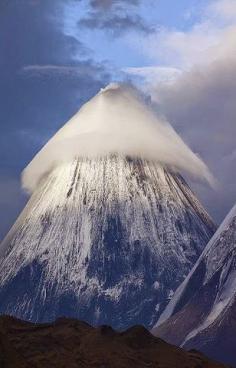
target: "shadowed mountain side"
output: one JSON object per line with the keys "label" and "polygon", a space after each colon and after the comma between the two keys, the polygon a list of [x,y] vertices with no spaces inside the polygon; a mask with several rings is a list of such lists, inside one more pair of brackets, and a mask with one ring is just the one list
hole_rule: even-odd
{"label": "shadowed mountain side", "polygon": [[75,367],[86,368],[94,367],[105,368],[145,368],[143,367],[164,368],[222,368],[227,366],[211,361],[207,357],[196,351],[187,352],[177,347],[167,344],[162,340],[153,336],[143,326],[135,326],[123,332],[118,333],[108,326],[102,326],[98,328],[94,328],[85,323],[78,320],[61,318],[50,324],[34,324],[15,319],[14,317],[2,316],[0,319],[0,368],[27,368],[31,367],[38,368],[65,368],[63,367],[71,368]]}

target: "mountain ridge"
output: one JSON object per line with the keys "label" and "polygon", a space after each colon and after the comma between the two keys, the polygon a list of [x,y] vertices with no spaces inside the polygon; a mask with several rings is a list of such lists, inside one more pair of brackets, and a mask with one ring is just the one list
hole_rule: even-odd
{"label": "mountain ridge", "polygon": [[168,344],[162,340],[151,335],[149,331],[142,326],[134,326],[127,330],[122,332],[117,332],[110,327],[105,325],[94,328],[86,323],[75,319],[61,318],[49,324],[34,324],[26,322],[7,316],[0,316],[0,366],[10,368],[28,368],[32,367],[39,368],[74,368],[78,367],[85,368],[95,367],[99,368],[103,367],[122,368],[142,368],[146,367],[161,368],[181,368],[185,367],[192,368],[227,368],[228,366],[222,364],[211,360],[199,352],[195,351],[191,351],[187,352],[180,348]]}

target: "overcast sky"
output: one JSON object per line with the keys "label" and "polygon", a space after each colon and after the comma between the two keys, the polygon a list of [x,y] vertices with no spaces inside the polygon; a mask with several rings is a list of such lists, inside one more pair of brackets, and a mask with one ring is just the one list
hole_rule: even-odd
{"label": "overcast sky", "polygon": [[48,139],[78,110],[81,105],[111,81],[130,81],[147,93],[193,151],[203,158],[218,181],[216,190],[199,183],[190,183],[216,222],[220,222],[236,201],[235,173],[236,167],[236,0],[230,0],[96,0],[0,0],[0,122],[1,126],[0,147],[0,239],[4,236],[27,200],[27,196],[21,191],[20,180],[21,171]]}

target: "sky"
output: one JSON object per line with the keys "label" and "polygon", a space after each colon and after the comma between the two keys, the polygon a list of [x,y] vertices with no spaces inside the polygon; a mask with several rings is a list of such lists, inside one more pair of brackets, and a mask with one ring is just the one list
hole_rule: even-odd
{"label": "sky", "polygon": [[20,178],[21,172],[52,135],[79,109],[81,105],[109,83],[122,81],[132,83],[150,97],[159,113],[163,114],[193,151],[205,161],[218,183],[215,188],[190,180],[190,184],[216,222],[219,224],[236,201],[235,173],[236,169],[236,103],[236,0],[230,0],[62,0],[0,0],[0,124],[1,128],[0,145],[0,239],[4,236],[29,198],[21,189]]}

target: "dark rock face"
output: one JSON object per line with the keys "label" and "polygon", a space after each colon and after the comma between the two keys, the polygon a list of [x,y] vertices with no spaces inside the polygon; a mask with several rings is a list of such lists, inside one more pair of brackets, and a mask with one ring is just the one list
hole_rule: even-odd
{"label": "dark rock face", "polygon": [[3,316],[0,319],[0,368],[78,368],[76,367],[84,368],[143,368],[147,367],[158,368],[222,368],[226,366],[210,360],[202,354],[196,351],[187,352],[177,347],[167,344],[162,340],[153,336],[143,326],[135,326],[123,332],[118,333],[109,326],[102,326],[96,329],[87,324],[74,319],[69,319],[61,318],[50,324],[34,324],[18,320],[11,317]]}
{"label": "dark rock face", "polygon": [[162,323],[157,328],[153,330],[155,334],[167,340],[168,342],[180,345],[188,349],[195,348],[200,350],[207,354],[212,358],[219,359],[229,364],[236,366],[236,352],[235,348],[236,344],[236,207],[234,207],[211,240],[197,263],[185,282],[181,286],[166,309],[162,316]]}
{"label": "dark rock face", "polygon": [[181,176],[168,170],[153,162],[113,155],[97,159],[78,159],[57,167],[43,179],[10,232],[0,246],[0,313],[13,315],[26,320],[44,322],[51,321],[60,316],[76,317],[94,325],[107,324],[115,328],[122,329],[137,324],[152,327],[175,290],[190,270],[214,232],[215,227],[210,218]]}

